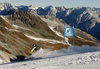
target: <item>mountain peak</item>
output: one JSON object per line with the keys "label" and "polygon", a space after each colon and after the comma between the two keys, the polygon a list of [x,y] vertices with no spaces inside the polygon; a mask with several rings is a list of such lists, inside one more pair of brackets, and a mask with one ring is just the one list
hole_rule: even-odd
{"label": "mountain peak", "polygon": [[13,8],[17,9],[10,3],[4,2],[5,3],[0,3],[0,10],[4,10],[7,9],[8,10]]}
{"label": "mountain peak", "polygon": [[39,8],[32,5],[27,6],[31,9],[37,9]]}
{"label": "mountain peak", "polygon": [[53,7],[55,6],[49,5],[51,6],[47,6],[45,9],[55,8]]}
{"label": "mountain peak", "polygon": [[33,5],[29,5],[29,7],[35,7]]}

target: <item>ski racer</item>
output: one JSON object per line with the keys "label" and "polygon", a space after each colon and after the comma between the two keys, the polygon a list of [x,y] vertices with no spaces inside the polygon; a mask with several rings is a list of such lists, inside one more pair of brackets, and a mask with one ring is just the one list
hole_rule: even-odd
{"label": "ski racer", "polygon": [[30,56],[26,59],[30,58],[28,59],[35,58],[41,58],[43,54],[43,50],[39,45],[38,47],[35,43],[33,44],[32,45],[32,49],[30,53]]}
{"label": "ski racer", "polygon": [[43,53],[43,49],[39,46],[38,46],[35,44],[33,44],[32,47],[32,49],[30,53],[30,56],[29,56],[24,59],[31,59],[38,58],[42,58]]}

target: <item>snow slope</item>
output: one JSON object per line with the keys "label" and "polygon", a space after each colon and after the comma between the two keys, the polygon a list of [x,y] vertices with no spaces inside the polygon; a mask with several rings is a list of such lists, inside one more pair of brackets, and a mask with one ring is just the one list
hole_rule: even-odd
{"label": "snow slope", "polygon": [[100,48],[99,47],[95,48],[97,47],[82,46],[84,47],[76,47],[70,46],[68,50],[62,49],[58,51],[57,50],[55,51],[49,51],[44,54],[42,59],[33,60],[35,59],[25,61],[17,62],[2,64],[0,65],[0,69],[99,69],[100,67],[100,50],[99,52]]}

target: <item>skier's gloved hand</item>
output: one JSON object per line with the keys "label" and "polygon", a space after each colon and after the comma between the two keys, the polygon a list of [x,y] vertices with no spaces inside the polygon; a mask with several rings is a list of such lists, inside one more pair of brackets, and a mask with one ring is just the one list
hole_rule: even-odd
{"label": "skier's gloved hand", "polygon": [[31,55],[33,53],[28,54]]}

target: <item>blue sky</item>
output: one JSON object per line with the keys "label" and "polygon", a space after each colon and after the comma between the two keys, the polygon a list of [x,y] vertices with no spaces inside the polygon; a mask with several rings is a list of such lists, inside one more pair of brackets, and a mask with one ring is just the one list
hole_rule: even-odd
{"label": "blue sky", "polygon": [[50,6],[48,5],[57,6],[65,6],[69,8],[74,7],[83,7],[81,6],[86,7],[96,7],[100,8],[100,0],[0,0],[0,2],[5,3],[3,2],[8,2],[15,6],[15,5],[19,6],[20,5],[31,5],[40,7],[41,6]]}

